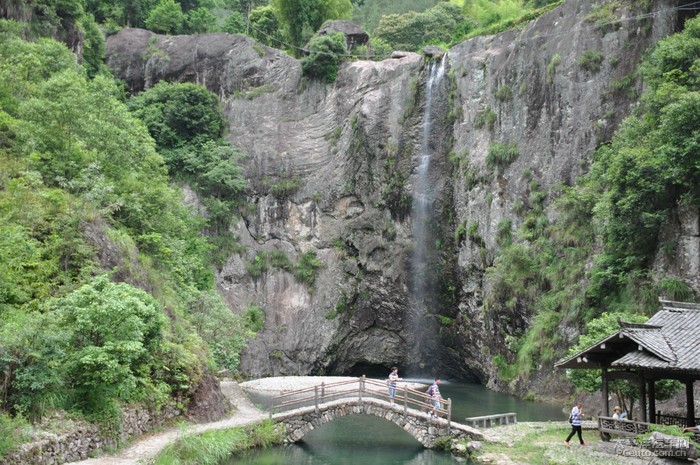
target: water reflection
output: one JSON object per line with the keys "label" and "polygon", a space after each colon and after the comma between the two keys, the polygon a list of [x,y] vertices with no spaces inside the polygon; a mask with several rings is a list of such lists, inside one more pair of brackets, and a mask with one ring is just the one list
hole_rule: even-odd
{"label": "water reflection", "polygon": [[370,464],[393,465],[453,465],[460,463],[448,453],[441,451],[426,450],[409,434],[391,422],[372,416],[353,415],[337,419],[307,434],[300,443],[271,449],[250,451],[245,454],[231,459],[227,465],[276,465],[280,464],[301,465],[365,465]]}
{"label": "water reflection", "polygon": [[[370,415],[352,415],[334,420],[311,432],[298,444],[264,450],[249,451],[244,455],[232,458],[226,465],[242,464],[253,465],[406,465],[453,465],[460,463],[447,452],[425,450],[413,437],[391,422]],[[441,392],[444,397],[453,399],[453,421],[463,422],[466,417],[511,412],[516,412],[518,421],[534,421],[561,420],[567,417],[560,405],[530,402],[511,396],[488,390],[483,385],[444,381],[441,385]],[[432,383],[432,379],[412,378],[406,381],[418,382],[428,385]],[[261,396],[254,401],[269,406],[269,398]]]}

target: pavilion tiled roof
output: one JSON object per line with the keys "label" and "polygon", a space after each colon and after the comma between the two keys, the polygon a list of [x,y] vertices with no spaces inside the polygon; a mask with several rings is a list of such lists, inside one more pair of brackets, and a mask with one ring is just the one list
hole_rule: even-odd
{"label": "pavilion tiled roof", "polygon": [[581,352],[557,363],[556,366],[568,368],[594,368],[598,366],[607,365],[618,368],[700,372],[700,304],[695,304],[661,300],[662,309],[644,324],[639,324],[620,322],[621,330]]}

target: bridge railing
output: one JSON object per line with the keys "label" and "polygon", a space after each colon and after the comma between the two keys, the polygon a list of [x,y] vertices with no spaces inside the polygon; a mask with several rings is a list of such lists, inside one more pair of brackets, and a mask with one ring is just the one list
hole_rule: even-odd
{"label": "bridge railing", "polygon": [[[391,401],[388,383],[366,378],[366,375],[355,379],[328,383],[323,382],[318,385],[291,391],[284,391],[277,396],[273,397],[273,411],[278,412],[313,405],[317,410],[320,404],[339,399],[356,399],[360,402],[365,398],[373,398]],[[404,415],[408,414],[408,408],[424,412],[433,412],[433,398],[424,392],[404,386],[397,385],[395,389],[394,405],[403,410]],[[452,406],[452,399],[442,399],[440,407],[435,409],[435,415],[441,418],[445,418],[449,427],[451,422]]]}

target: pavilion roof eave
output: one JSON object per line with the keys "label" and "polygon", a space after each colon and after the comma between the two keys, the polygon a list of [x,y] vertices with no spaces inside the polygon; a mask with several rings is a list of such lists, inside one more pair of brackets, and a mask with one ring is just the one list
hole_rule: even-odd
{"label": "pavilion roof eave", "polygon": [[[608,343],[620,338],[621,331],[618,331],[602,340],[598,341],[593,345],[565,359],[559,361],[553,365],[557,368],[569,368],[592,369],[600,368],[607,366],[619,357],[618,353],[610,349],[604,349],[601,347],[606,347]],[[599,361],[600,355],[606,355],[607,353],[610,357],[609,360]]]}

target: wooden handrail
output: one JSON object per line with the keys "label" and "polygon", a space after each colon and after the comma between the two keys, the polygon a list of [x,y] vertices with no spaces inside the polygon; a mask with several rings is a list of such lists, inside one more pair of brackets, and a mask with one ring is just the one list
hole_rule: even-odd
{"label": "wooden handrail", "polygon": [[[273,397],[273,410],[286,410],[293,406],[301,406],[301,404],[313,404],[317,410],[322,403],[339,398],[357,398],[361,403],[364,397],[378,398],[382,400],[390,400],[387,383],[367,378],[363,376],[354,379],[329,383],[324,383],[291,391],[285,391]],[[403,414],[407,416],[409,407],[419,411],[433,411],[433,401],[432,396],[418,390],[403,386]],[[440,408],[434,409],[437,416],[446,418],[449,426],[451,421],[452,405],[451,399],[442,399]],[[338,390],[337,388],[347,386],[347,389]]]}

